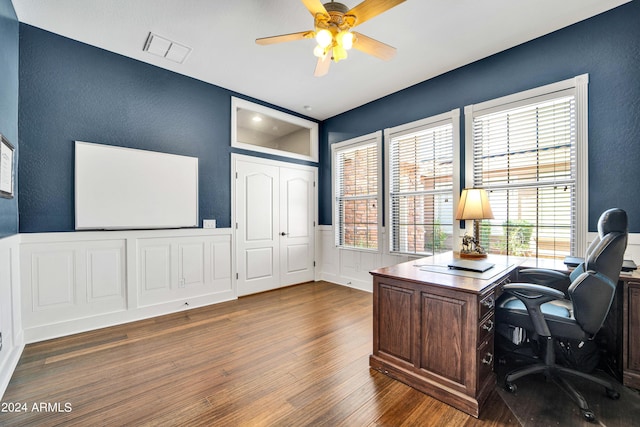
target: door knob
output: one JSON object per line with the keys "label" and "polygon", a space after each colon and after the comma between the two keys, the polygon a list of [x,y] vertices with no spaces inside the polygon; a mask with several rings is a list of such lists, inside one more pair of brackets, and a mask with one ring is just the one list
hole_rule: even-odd
{"label": "door knob", "polygon": [[281,232],[280,234],[281,236],[285,236],[288,234],[284,232]]}

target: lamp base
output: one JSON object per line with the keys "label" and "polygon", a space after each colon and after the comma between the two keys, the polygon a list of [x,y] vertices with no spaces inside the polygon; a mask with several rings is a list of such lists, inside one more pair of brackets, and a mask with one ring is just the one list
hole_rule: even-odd
{"label": "lamp base", "polygon": [[480,259],[487,258],[487,254],[485,253],[471,252],[466,252],[460,251],[459,256],[464,259]]}

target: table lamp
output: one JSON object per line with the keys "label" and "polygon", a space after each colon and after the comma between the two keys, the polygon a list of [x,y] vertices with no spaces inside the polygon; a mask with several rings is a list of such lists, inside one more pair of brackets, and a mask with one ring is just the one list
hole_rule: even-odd
{"label": "table lamp", "polygon": [[484,249],[479,243],[479,220],[486,219],[493,219],[494,217],[490,206],[487,192],[483,189],[473,188],[467,188],[462,190],[456,216],[457,220],[474,220],[474,236],[470,237],[465,234],[460,255],[461,258],[485,258],[487,255]]}

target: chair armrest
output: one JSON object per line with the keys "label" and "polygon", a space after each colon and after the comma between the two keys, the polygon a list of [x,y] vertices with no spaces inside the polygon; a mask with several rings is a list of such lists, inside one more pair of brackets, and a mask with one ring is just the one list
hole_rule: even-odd
{"label": "chair armrest", "polygon": [[564,293],[556,289],[541,285],[528,283],[510,283],[503,286],[504,291],[524,301],[526,300],[534,301],[537,306],[549,301],[561,299],[566,299]]}
{"label": "chair armrest", "polygon": [[540,307],[544,303],[555,300],[565,300],[565,294],[559,290],[536,284],[522,283],[511,283],[503,286],[503,291],[519,299],[525,306],[529,315],[535,330],[541,336],[550,337],[551,334],[543,314]]}
{"label": "chair armrest", "polygon": [[565,292],[565,298],[566,296],[566,292],[571,283],[571,280],[568,273],[566,273],[554,270],[529,268],[518,271],[519,282],[532,283],[547,286]]}

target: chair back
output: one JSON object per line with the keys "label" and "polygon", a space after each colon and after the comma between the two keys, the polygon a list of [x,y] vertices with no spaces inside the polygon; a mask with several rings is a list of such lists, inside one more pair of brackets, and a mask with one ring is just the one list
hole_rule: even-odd
{"label": "chair back", "polygon": [[573,281],[568,290],[569,296],[573,304],[575,320],[581,325],[583,330],[594,336],[605,320],[613,300],[627,244],[628,234],[627,215],[625,211],[617,208],[606,210],[600,217],[598,223],[598,237],[596,243],[589,246],[584,263],[584,271],[577,276],[572,277]]}

